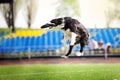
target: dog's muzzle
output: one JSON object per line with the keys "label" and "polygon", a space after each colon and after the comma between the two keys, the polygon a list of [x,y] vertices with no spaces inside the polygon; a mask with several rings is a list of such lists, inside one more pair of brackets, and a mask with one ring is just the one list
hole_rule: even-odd
{"label": "dog's muzzle", "polygon": [[48,28],[49,27],[50,28],[55,26],[55,24],[53,23],[48,23],[46,24],[41,26],[41,28]]}

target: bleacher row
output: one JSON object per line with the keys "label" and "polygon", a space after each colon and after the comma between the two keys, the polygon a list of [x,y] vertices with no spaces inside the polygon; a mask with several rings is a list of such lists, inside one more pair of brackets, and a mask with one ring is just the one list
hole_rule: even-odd
{"label": "bleacher row", "polygon": [[109,42],[111,43],[113,48],[119,48],[120,46],[120,28],[104,28],[100,29],[90,29],[89,31],[90,35],[90,39],[96,39],[94,40],[99,41],[101,38],[104,42],[104,44],[105,44]]}
{"label": "bleacher row", "polygon": [[41,34],[43,35],[35,36],[25,36],[11,37],[13,38],[7,37],[8,38],[4,37],[2,38],[0,44],[0,52],[7,52],[5,53],[11,52],[9,53],[14,52],[28,52],[30,50],[32,52],[40,51],[55,50],[61,47],[62,46],[62,42],[61,41],[63,38],[64,37],[62,31],[48,31],[48,32]]}
{"label": "bleacher row", "polygon": [[28,37],[28,36],[30,37],[35,36],[33,37],[37,36],[40,36],[48,31],[44,29],[37,30],[33,30],[27,29],[29,30],[16,30],[16,32],[14,33],[10,33],[10,31],[5,32],[1,32],[0,35],[0,36],[4,36],[5,38],[18,37]]}
{"label": "bleacher row", "polygon": [[[51,31],[39,30],[39,31],[37,30],[33,32],[33,30],[29,31],[22,30],[18,31],[17,32],[13,34],[14,33],[4,32],[0,32],[0,53],[9,53],[16,52],[14,53],[25,52],[29,52],[27,51],[34,52],[38,52],[43,51],[54,50],[54,51],[61,48],[62,46],[63,48],[63,44],[62,41],[64,37],[64,33],[60,30],[49,30]],[[89,29],[88,31],[90,35],[90,39],[96,39],[94,40],[99,41],[101,39],[103,40],[105,44],[108,42],[110,42],[111,43],[113,48],[120,48],[120,28],[105,28],[103,29]],[[73,49],[75,50],[79,50],[80,46],[77,46]],[[87,46],[86,45],[85,50],[89,50],[89,47]],[[17,33],[19,32],[19,34]]]}

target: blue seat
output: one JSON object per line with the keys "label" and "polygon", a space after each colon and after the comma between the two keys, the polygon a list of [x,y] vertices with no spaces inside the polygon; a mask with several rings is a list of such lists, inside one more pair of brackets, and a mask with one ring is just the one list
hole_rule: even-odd
{"label": "blue seat", "polygon": [[79,51],[81,47],[79,44],[73,47],[74,52],[75,51]]}
{"label": "blue seat", "polygon": [[22,45],[21,51],[23,52],[27,52],[28,50],[28,49],[30,42],[30,37],[21,37],[21,47]]}
{"label": "blue seat", "polygon": [[25,45],[25,37],[20,37],[20,41],[21,47],[20,51],[22,52],[26,52],[24,51]]}
{"label": "blue seat", "polygon": [[47,45],[46,47],[47,38],[46,34],[44,34],[41,36],[40,45],[42,51],[47,51],[47,47],[46,49]]}
{"label": "blue seat", "polygon": [[21,47],[22,43],[21,37],[16,37],[16,45],[15,43],[16,47]]}
{"label": "blue seat", "polygon": [[36,52],[39,51],[40,45],[40,36],[38,37],[33,37],[31,38],[31,42],[30,47],[31,45],[31,50],[32,52]]}
{"label": "blue seat", "polygon": [[0,46],[0,54],[3,53],[3,46]]}
{"label": "blue seat", "polygon": [[29,37],[29,42],[28,46],[35,46],[35,37],[34,36],[30,38]]}
{"label": "blue seat", "polygon": [[4,36],[4,32],[0,32],[0,37]]}
{"label": "blue seat", "polygon": [[106,32],[108,41],[106,42],[112,42],[113,44],[112,40],[113,41],[112,35],[111,34],[110,29],[106,29]]}
{"label": "blue seat", "polygon": [[112,33],[115,37],[118,33],[117,32],[117,28],[113,28],[112,31]]}
{"label": "blue seat", "polygon": [[5,40],[4,38],[3,47],[3,51],[4,53],[9,52],[9,51],[11,40],[10,38],[6,38]]}
{"label": "blue seat", "polygon": [[16,48],[15,52],[17,53],[22,52],[22,41],[21,37],[16,37],[16,43],[15,44]]}
{"label": "blue seat", "polygon": [[10,42],[9,52],[15,52],[16,48],[15,50],[16,46],[15,43],[17,43],[16,40],[16,38],[12,38],[11,37]]}
{"label": "blue seat", "polygon": [[120,28],[117,29],[118,33],[119,35],[120,33]]}
{"label": "blue seat", "polygon": [[28,36],[29,37],[25,37],[25,46],[28,46],[26,47],[30,46],[30,45],[32,42],[30,37]]}
{"label": "blue seat", "polygon": [[35,46],[39,47],[40,45],[40,36],[38,36],[37,38],[36,36],[35,43],[34,41]]}
{"label": "blue seat", "polygon": [[53,44],[52,49],[55,50],[59,48],[59,42],[60,44],[59,40],[60,42],[59,38],[60,39],[59,37],[62,37],[58,35],[58,31],[53,31],[52,34],[52,38],[53,42],[52,40]]}
{"label": "blue seat", "polygon": [[105,29],[101,29],[101,32],[100,30],[102,37],[102,39],[104,42],[105,43],[109,42],[107,41],[106,32],[105,34],[106,30]]}
{"label": "blue seat", "polygon": [[58,43],[59,47],[58,48],[62,47],[63,45],[62,41],[64,38],[64,34],[61,30],[57,32],[58,38],[57,36],[58,40]]}
{"label": "blue seat", "polygon": [[0,53],[3,53],[3,51],[4,47],[3,49],[5,38],[3,37],[1,37],[0,42]]}
{"label": "blue seat", "polygon": [[35,51],[38,51],[36,52],[40,51],[40,36],[39,36],[35,38]]}
{"label": "blue seat", "polygon": [[52,50],[53,43],[52,32],[53,31],[48,31],[46,35],[46,44],[47,50]]}
{"label": "blue seat", "polygon": [[98,41],[101,39],[102,39],[100,31],[100,29],[96,29],[96,34],[95,38],[96,36],[95,40]]}

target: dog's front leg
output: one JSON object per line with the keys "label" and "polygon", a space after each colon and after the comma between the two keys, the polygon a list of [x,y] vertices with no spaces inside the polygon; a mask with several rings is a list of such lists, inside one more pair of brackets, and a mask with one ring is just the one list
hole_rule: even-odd
{"label": "dog's front leg", "polygon": [[68,53],[65,55],[64,55],[60,57],[67,58],[68,58],[69,54],[71,54],[73,46],[71,44],[69,47]]}
{"label": "dog's front leg", "polygon": [[71,41],[68,53],[66,55],[67,57],[70,53],[71,54],[73,46],[75,45],[76,41],[77,34],[72,32],[71,35]]}
{"label": "dog's front leg", "polygon": [[68,53],[66,55],[67,57],[70,53],[71,54],[73,46],[74,45],[70,45],[69,48]]}
{"label": "dog's front leg", "polygon": [[66,58],[70,55],[68,54],[71,54],[73,46],[74,47],[76,40],[77,34],[72,32],[71,35],[71,40],[68,52],[65,56],[61,56],[63,57]]}

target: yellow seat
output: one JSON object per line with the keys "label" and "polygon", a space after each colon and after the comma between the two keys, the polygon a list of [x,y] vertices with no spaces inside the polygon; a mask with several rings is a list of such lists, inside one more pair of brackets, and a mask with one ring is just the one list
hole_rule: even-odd
{"label": "yellow seat", "polygon": [[45,29],[41,29],[40,31],[40,35],[41,35],[47,32]]}
{"label": "yellow seat", "polygon": [[19,30],[16,31],[16,36],[20,37],[21,35],[21,31]]}

